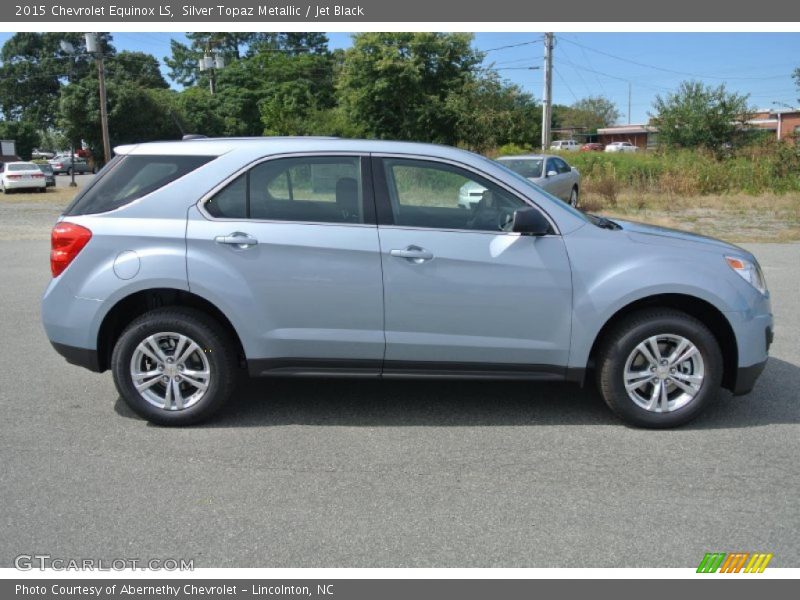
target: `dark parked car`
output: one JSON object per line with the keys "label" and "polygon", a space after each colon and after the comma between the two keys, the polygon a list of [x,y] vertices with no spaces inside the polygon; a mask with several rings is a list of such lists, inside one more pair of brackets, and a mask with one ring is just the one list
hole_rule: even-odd
{"label": "dark parked car", "polygon": [[51,187],[56,185],[55,173],[52,167],[49,163],[37,163],[37,165],[44,175],[46,183],[46,187]]}
{"label": "dark parked car", "polygon": [[581,146],[580,150],[581,152],[594,151],[601,152],[605,150],[605,145],[601,143],[595,142],[589,142],[591,143],[586,143]]}
{"label": "dark parked car", "polygon": [[77,157],[73,159],[67,157],[50,160],[49,162],[55,174],[70,174],[74,171],[76,174],[81,173],[91,173],[95,172],[92,166],[91,167],[84,158]]}

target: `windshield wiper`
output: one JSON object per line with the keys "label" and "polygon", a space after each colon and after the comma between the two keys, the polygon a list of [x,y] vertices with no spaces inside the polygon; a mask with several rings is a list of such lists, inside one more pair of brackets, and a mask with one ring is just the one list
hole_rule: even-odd
{"label": "windshield wiper", "polygon": [[592,214],[587,214],[587,216],[591,217],[595,225],[600,228],[612,230],[619,230],[623,228],[620,225],[613,221],[604,217]]}

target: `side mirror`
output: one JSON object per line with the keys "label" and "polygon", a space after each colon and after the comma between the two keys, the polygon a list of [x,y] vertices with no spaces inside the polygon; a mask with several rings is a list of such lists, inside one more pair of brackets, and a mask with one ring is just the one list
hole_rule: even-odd
{"label": "side mirror", "polygon": [[547,235],[550,231],[550,223],[538,209],[530,207],[515,210],[513,216],[512,227],[512,231],[523,235],[540,236]]}
{"label": "side mirror", "polygon": [[557,175],[558,174],[557,171],[553,170],[547,171],[546,176],[547,177],[553,177]]}

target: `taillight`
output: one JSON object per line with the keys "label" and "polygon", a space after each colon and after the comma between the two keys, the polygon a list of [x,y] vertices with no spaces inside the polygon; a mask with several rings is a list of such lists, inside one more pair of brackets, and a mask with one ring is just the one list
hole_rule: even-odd
{"label": "taillight", "polygon": [[51,233],[51,255],[50,259],[52,276],[56,277],[64,271],[90,240],[92,236],[92,232],[88,229],[79,225],[67,222],[62,222],[55,225]]}
{"label": "taillight", "polygon": [[7,175],[7,179],[12,180],[14,180],[21,179],[21,175]]}

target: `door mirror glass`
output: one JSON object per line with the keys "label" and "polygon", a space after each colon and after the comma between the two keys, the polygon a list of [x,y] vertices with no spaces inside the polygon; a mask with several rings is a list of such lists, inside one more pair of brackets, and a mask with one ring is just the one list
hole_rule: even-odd
{"label": "door mirror glass", "polygon": [[540,236],[547,235],[550,231],[550,226],[549,222],[539,210],[531,207],[517,209],[513,215],[512,231],[518,233],[525,235]]}

